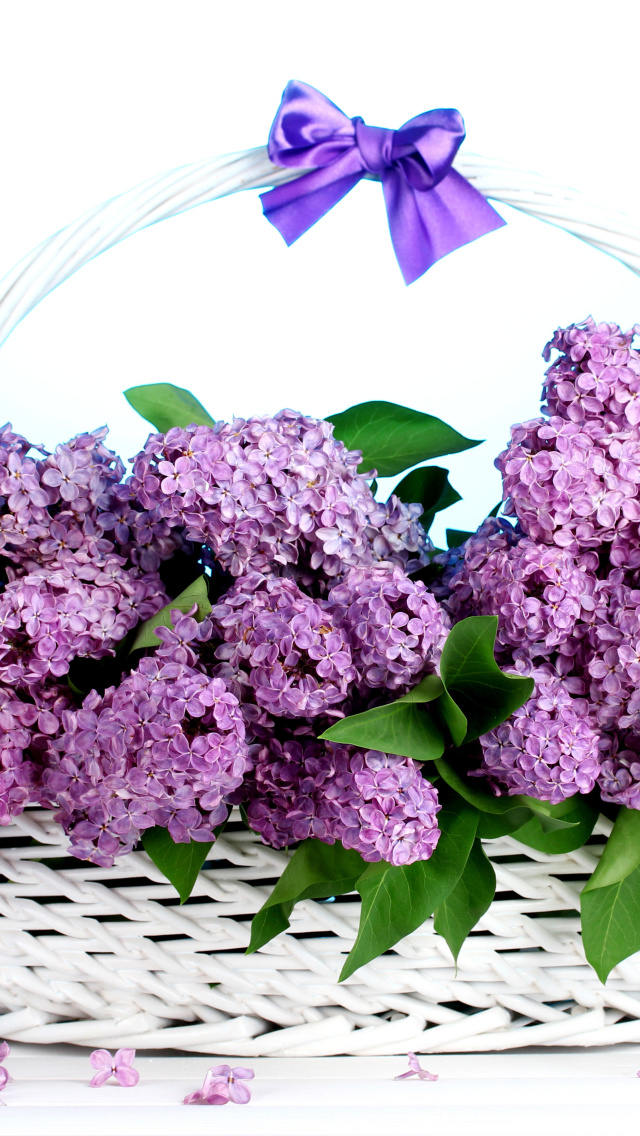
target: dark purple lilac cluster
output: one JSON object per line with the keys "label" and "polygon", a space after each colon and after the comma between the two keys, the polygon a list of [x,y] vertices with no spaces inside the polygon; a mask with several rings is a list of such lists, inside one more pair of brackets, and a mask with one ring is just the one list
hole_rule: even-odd
{"label": "dark purple lilac cluster", "polygon": [[[0,555],[5,577],[0,593],[0,824],[7,824],[29,803],[54,809],[75,856],[106,866],[135,846],[145,829],[161,825],[176,842],[211,841],[231,803],[245,802],[252,825],[277,848],[311,835],[360,850],[365,859],[404,864],[430,856],[438,839],[436,791],[410,759],[315,740],[335,718],[391,699],[437,668],[448,622],[437,600],[407,574],[425,564],[430,545],[419,519],[423,508],[392,497],[385,505],[375,501],[366,477],[357,473],[360,456],[333,438],[333,425],[284,410],[275,416],[170,430],[166,435],[152,434],[127,479],[122,462],[104,446],[105,429],[77,437],[48,454],[5,427],[0,433]],[[170,626],[157,627],[158,648],[130,655],[134,629],[169,603],[163,583],[180,559],[195,571],[213,571],[222,591],[205,621],[173,609]],[[110,664],[103,683],[94,668]]]}
{"label": "dark purple lilac cluster", "polygon": [[599,785],[604,800],[640,808],[640,354],[632,345],[640,326],[623,333],[617,325],[588,321],[557,331],[543,353],[548,363],[553,349],[560,353],[545,373],[543,417],[512,427],[510,445],[495,461],[503,476],[505,513],[516,521],[488,519],[463,546],[444,556],[444,574],[435,589],[455,621],[468,615],[498,616],[497,657],[501,665],[535,677],[535,695],[515,716],[481,740],[482,760],[478,773],[488,776],[497,792],[526,793],[552,802]]}

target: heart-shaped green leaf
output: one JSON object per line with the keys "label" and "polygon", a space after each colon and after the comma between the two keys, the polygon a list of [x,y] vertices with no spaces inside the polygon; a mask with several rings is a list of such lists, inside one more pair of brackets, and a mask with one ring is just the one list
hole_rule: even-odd
{"label": "heart-shaped green leaf", "polygon": [[532,679],[505,674],[494,660],[494,645],[498,622],[496,616],[478,616],[465,619],[456,624],[449,633],[443,649],[440,666],[441,678],[448,693],[466,717],[468,725],[465,741],[472,741],[502,723],[531,696],[535,685]]}
{"label": "heart-shaped green leaf", "polygon": [[329,419],[334,425],[334,435],[350,450],[362,450],[362,468],[365,472],[375,467],[378,476],[394,476],[413,466],[430,459],[447,454],[456,453],[480,444],[479,441],[467,439],[438,418],[394,403],[379,401],[361,403],[341,413],[330,415]]}
{"label": "heart-shaped green leaf", "polygon": [[447,528],[446,530],[447,548],[450,549],[459,547],[475,534],[469,531]]}
{"label": "heart-shaped green leaf", "polygon": [[161,433],[165,433],[172,427],[184,428],[192,424],[214,426],[214,421],[198,400],[187,390],[168,383],[142,385],[130,388],[123,393],[132,407]]}
{"label": "heart-shaped green leaf", "polygon": [[130,651],[145,648],[156,648],[160,642],[159,638],[154,634],[156,628],[161,626],[172,628],[171,610],[177,610],[183,613],[189,612],[195,604],[197,608],[195,615],[197,622],[202,622],[212,609],[208,598],[206,577],[202,575],[191,584],[178,596],[154,615],[140,625]]}
{"label": "heart-shaped green leaf", "polygon": [[594,968],[601,982],[605,983],[610,972],[617,964],[640,950],[640,865],[622,879],[605,886],[597,886],[592,889],[587,885],[582,893],[580,901],[583,945],[587,959]]}

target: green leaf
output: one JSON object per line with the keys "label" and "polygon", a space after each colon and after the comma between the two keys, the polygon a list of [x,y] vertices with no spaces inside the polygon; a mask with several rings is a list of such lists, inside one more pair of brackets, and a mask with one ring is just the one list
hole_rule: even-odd
{"label": "green leaf", "polygon": [[403,867],[395,867],[384,862],[370,864],[356,885],[363,901],[357,938],[340,974],[341,982],[360,967],[376,958],[419,927],[443,902],[457,883],[464,868],[475,836],[478,816],[477,811],[459,799],[446,797],[438,817],[441,835],[432,858]]}
{"label": "green leaf", "polygon": [[393,403],[382,401],[372,401],[359,404],[341,413],[330,415],[329,419],[334,425],[334,436],[345,444],[348,450],[361,450],[363,471],[375,468],[378,476],[394,476],[419,463],[446,454],[456,453],[478,445],[479,441],[466,438],[436,417]]}
{"label": "green leaf", "polygon": [[550,854],[563,854],[574,850],[583,846],[591,834],[599,814],[599,809],[590,797],[577,794],[554,807],[558,810],[555,819],[562,819],[574,827],[550,831],[545,829],[542,822],[548,823],[549,818],[534,816],[514,833],[516,840],[540,851]]}
{"label": "green leaf", "polygon": [[591,877],[584,888],[585,892],[611,885],[624,879],[640,866],[640,811],[621,807],[598,864]]}
{"label": "green leaf", "polygon": [[308,839],[299,845],[270,895],[252,921],[250,943],[246,953],[253,953],[289,926],[289,917],[296,902],[309,898],[324,898],[353,891],[359,877],[367,866],[360,855],[353,850],[347,850],[339,843],[328,845],[314,839]]}
{"label": "green leaf", "polygon": [[405,503],[420,503],[425,511],[419,521],[427,533],[435,517],[436,512],[441,511],[460,501],[461,497],[448,481],[448,470],[435,466],[413,469],[392,491]]}
{"label": "green leaf", "polygon": [[123,393],[132,407],[161,433],[165,433],[172,427],[186,427],[193,424],[214,426],[214,421],[198,400],[187,390],[168,383],[142,385],[130,388]]}
{"label": "green leaf", "polygon": [[482,812],[500,817],[507,817],[511,826],[507,831],[514,831],[529,821],[532,813],[538,816],[545,832],[573,828],[577,825],[577,821],[563,819],[562,812],[567,802],[557,805],[524,795],[517,795],[496,797],[482,779],[472,779],[461,774],[444,759],[434,761],[437,771],[445,782],[461,797]]}
{"label": "green leaf", "polygon": [[444,689],[434,706],[435,712],[445,726],[455,747],[461,746],[467,734],[468,726],[466,717],[450,696]]}
{"label": "green leaf", "polygon": [[418,761],[432,760],[441,756],[444,751],[444,742],[441,731],[434,717],[419,708],[418,704],[399,700],[386,706],[376,707],[364,712],[341,719],[322,733],[320,739],[354,745],[366,749],[376,749],[387,753],[410,757]]}
{"label": "green leaf", "polygon": [[447,548],[450,549],[459,547],[475,534],[465,530],[452,529],[448,528],[446,530]]}
{"label": "green leaf", "polygon": [[[213,842],[197,842],[192,840],[188,843],[175,843],[166,828],[155,826],[144,831],[140,837],[144,849],[152,861],[175,888],[179,895],[181,904],[185,902],[191,894],[199,873],[213,846]],[[216,838],[225,829],[229,813],[225,819],[214,831]]]}
{"label": "green leaf", "polygon": [[401,703],[428,703],[442,696],[444,689],[442,682],[438,676],[434,674],[425,676],[420,682],[397,701]]}
{"label": "green leaf", "polygon": [[640,950],[640,867],[636,867],[624,878],[605,886],[597,886],[592,889],[587,885],[583,891],[580,899],[583,943],[587,959],[596,971],[601,982],[605,983],[610,972],[618,963]]}
{"label": "green leaf", "polygon": [[441,678],[447,691],[467,718],[468,728],[465,741],[471,741],[502,723],[531,696],[534,688],[533,679],[504,674],[496,664],[493,651],[498,622],[495,616],[472,616],[457,623],[449,633],[443,649],[440,667]]}
{"label": "green leaf", "polygon": [[496,876],[492,865],[485,854],[480,840],[475,839],[463,871],[457,883],[435,913],[434,928],[436,932],[444,937],[456,962],[462,945],[469,933],[489,907],[494,897],[496,884]]}
{"label": "green leaf", "polygon": [[206,577],[203,575],[190,584],[183,592],[153,616],[140,625],[130,650],[131,651],[143,648],[156,648],[160,642],[159,638],[155,635],[155,628],[161,626],[172,628],[171,611],[176,609],[184,613],[188,612],[197,604],[196,620],[201,623],[212,610],[208,597]]}
{"label": "green leaf", "polygon": [[502,500],[489,512],[488,517],[496,518],[502,506],[503,502]]}

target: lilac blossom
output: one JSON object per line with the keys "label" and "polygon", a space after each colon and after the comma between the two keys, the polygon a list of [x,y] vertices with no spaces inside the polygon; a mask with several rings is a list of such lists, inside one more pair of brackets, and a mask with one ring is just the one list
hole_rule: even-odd
{"label": "lilac blossom", "polygon": [[162,644],[151,657],[141,659],[137,668],[101,697],[94,691],[85,698],[81,708],[62,711],[63,733],[52,740],[45,754],[39,797],[42,804],[52,807],[71,841],[71,853],[105,867],[133,848],[145,829],[157,825],[167,828],[175,843],[215,840],[214,828],[227,816],[226,796],[240,786],[250,764],[243,719],[236,699],[220,678],[211,678],[200,666],[194,648],[211,634],[211,625],[175,611],[173,629],[162,628]]}
{"label": "lilac blossom", "polygon": [[231,1101],[238,1104],[247,1104],[251,1098],[251,1093],[248,1087],[241,1082],[253,1079],[255,1074],[253,1069],[246,1067],[233,1067],[223,1064],[209,1069],[206,1073],[202,1088],[187,1095],[184,1099],[183,1104],[202,1103],[213,1105],[223,1105]]}
{"label": "lilac blossom", "polygon": [[49,676],[60,678],[68,673],[70,661],[79,656],[98,658],[114,653],[115,647],[138,622],[156,613],[168,600],[156,573],[141,574],[137,568],[125,568],[123,558],[112,555],[101,561],[83,560],[70,553],[60,563],[11,580],[0,595],[0,681],[12,686],[29,689]]}
{"label": "lilac blossom", "polygon": [[402,1080],[416,1075],[419,1080],[435,1081],[438,1080],[438,1075],[429,1072],[421,1068],[418,1058],[415,1053],[407,1053],[409,1067],[409,1071],[399,1075],[394,1078],[396,1080]]}
{"label": "lilac blossom", "polygon": [[171,429],[165,434],[152,434],[143,450],[134,461],[134,471],[125,489],[116,491],[116,498],[128,493],[151,517],[185,533],[187,539],[208,545],[222,566],[237,576],[253,571],[281,573],[293,565],[304,564],[315,576],[333,578],[352,565],[372,563],[387,552],[399,562],[412,558],[418,564],[428,542],[418,522],[421,506],[378,505],[366,481],[376,472],[357,473],[361,455],[333,438],[333,424],[283,409],[274,416],[253,417],[214,425]]}
{"label": "lilac blossom", "polygon": [[10,1079],[10,1076],[7,1069],[1,1064],[10,1054],[10,1046],[5,1042],[0,1042],[0,1091],[4,1088]]}
{"label": "lilac blossom", "polygon": [[354,848],[369,862],[385,860],[395,865],[402,865],[430,857],[440,836],[436,816],[440,808],[437,792],[411,759],[374,751],[356,750],[352,747],[320,742],[311,737],[297,736],[284,741],[271,737],[263,746],[255,746],[255,769],[245,785],[249,795],[247,812],[250,824],[269,845],[279,848],[311,836],[331,845],[338,839],[346,848]]}
{"label": "lilac blossom", "polygon": [[353,568],[341,583],[333,587],[327,598],[336,624],[346,636],[357,672],[359,687],[395,689],[415,681],[424,674],[436,671],[448,629],[449,621],[443,609],[420,581],[412,581],[398,566],[380,565],[373,568]]}
{"label": "lilac blossom", "polygon": [[447,597],[445,605],[455,622],[469,615],[496,615],[498,619],[496,651],[499,658],[508,661],[515,650],[524,651],[529,658],[549,657],[595,620],[599,611],[606,608],[606,598],[602,594],[596,574],[598,559],[594,552],[584,553],[577,558],[557,546],[540,544],[519,534],[506,521],[489,518],[461,548],[455,564],[446,574]]}
{"label": "lilac blossom", "polygon": [[512,427],[510,446],[495,461],[503,476],[505,512],[516,516],[524,532],[534,540],[553,543],[572,552],[596,548],[621,536],[637,539],[640,516],[638,489],[640,482],[640,402],[640,355],[631,345],[640,325],[623,334],[616,324],[596,324],[590,318],[577,325],[558,330],[543,352],[548,362],[552,348],[562,353],[547,370],[544,388],[543,417]]}
{"label": "lilac blossom", "polygon": [[533,696],[504,723],[480,738],[482,765],[473,775],[487,777],[497,795],[523,794],[556,804],[577,793],[589,793],[593,788],[600,772],[599,751],[600,736],[586,700],[572,696],[570,692],[571,683],[558,678],[549,667],[545,666],[533,671],[536,684]]}
{"label": "lilac blossom", "polygon": [[132,1067],[136,1054],[136,1049],[122,1048],[117,1050],[114,1056],[105,1049],[99,1049],[92,1052],[88,1060],[93,1068],[98,1070],[90,1082],[91,1087],[101,1087],[113,1076],[121,1087],[134,1087],[139,1081],[139,1072]]}
{"label": "lilac blossom", "polygon": [[224,642],[216,651],[216,657],[236,670],[258,705],[277,716],[298,717],[334,713],[334,708],[345,701],[356,675],[346,635],[337,625],[328,602],[310,599],[291,579],[264,576],[254,573],[238,580],[210,614],[217,631]]}

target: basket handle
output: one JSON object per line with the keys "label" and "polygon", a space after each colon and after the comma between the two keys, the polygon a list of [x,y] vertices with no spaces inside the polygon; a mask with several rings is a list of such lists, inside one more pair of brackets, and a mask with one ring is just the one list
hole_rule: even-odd
{"label": "basket handle", "polygon": [[[20,321],[47,295],[90,260],[141,229],[205,203],[244,190],[277,186],[309,172],[304,169],[284,169],[273,165],[264,146],[184,166],[155,177],[129,191],[99,205],[40,244],[0,281],[0,347]],[[589,199],[576,190],[557,185],[540,175],[525,171],[509,163],[468,153],[457,157],[454,167],[485,196],[563,229],[622,262],[640,276],[640,229],[626,216]]]}

